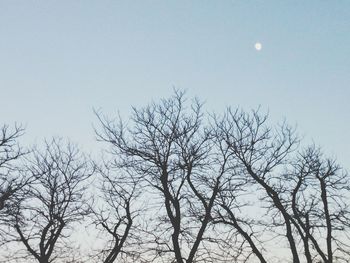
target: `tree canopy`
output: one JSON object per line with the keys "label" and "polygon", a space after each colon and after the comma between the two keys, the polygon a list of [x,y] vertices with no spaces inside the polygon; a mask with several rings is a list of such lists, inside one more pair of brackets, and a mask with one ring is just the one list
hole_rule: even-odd
{"label": "tree canopy", "polygon": [[[25,130],[21,127],[4,125],[0,136],[0,229],[2,247],[11,247],[10,252],[1,254],[3,262],[101,262],[105,263],[122,262],[166,262],[183,263],[236,262],[322,262],[327,263],[350,262],[350,191],[349,174],[333,159],[326,156],[316,144],[306,145],[297,134],[296,129],[284,122],[275,125],[270,123],[267,115],[258,110],[245,111],[241,109],[227,108],[222,114],[206,112],[200,100],[187,98],[185,92],[176,90],[172,96],[142,107],[133,107],[130,119],[106,117],[102,112],[94,112],[99,124],[95,128],[97,139],[106,147],[99,160],[94,160],[80,151],[76,145],[58,138],[47,141],[40,147],[24,149],[17,142]],[[87,241],[74,234],[80,226],[85,226],[85,231],[91,239],[99,240],[88,249],[79,247]]]}

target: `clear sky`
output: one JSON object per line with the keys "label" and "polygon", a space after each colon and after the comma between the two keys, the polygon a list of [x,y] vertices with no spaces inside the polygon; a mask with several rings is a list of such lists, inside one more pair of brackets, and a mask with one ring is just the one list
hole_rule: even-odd
{"label": "clear sky", "polygon": [[[133,105],[143,105],[155,99],[171,95],[173,87],[188,90],[188,96],[197,96],[206,101],[208,109],[220,111],[226,106],[240,106],[248,110],[261,105],[263,109],[268,109],[273,120],[280,120],[285,117],[289,123],[298,125],[299,132],[307,139],[320,145],[349,169],[350,143],[350,1],[345,0],[331,1],[318,0],[298,1],[263,0],[199,1],[57,1],[1,0],[0,5],[0,123],[23,123],[27,126],[26,142],[31,143],[53,135],[69,137],[80,144],[93,146],[94,135],[92,125],[96,120],[91,109],[98,108],[111,115],[118,109],[123,113]],[[258,51],[253,48],[256,42],[262,42],[262,50]]]}

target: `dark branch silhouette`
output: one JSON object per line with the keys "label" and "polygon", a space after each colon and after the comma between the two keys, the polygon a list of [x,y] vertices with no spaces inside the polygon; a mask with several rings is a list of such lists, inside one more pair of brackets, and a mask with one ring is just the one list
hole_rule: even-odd
{"label": "dark branch silhouette", "polygon": [[[284,122],[279,125],[268,124],[268,116],[257,110],[249,112],[229,108],[221,115],[206,113],[198,99],[187,100],[184,92],[176,91],[172,97],[152,103],[145,107],[134,108],[128,122],[122,119],[112,120],[96,112],[100,127],[95,131],[98,139],[106,144],[110,160],[106,160],[103,154],[102,163],[90,161],[73,145],[56,138],[45,144],[45,149],[27,152],[17,145],[23,130],[19,125],[11,129],[5,125],[0,130],[0,230],[1,244],[10,248],[8,256],[1,254],[0,262],[78,263],[83,262],[197,263],[244,262],[342,263],[350,262],[350,176],[334,159],[327,158],[322,150],[313,145],[305,147],[299,139],[295,130]],[[78,225],[88,227],[90,236],[98,237],[88,253],[76,247],[77,242],[84,246],[85,240],[73,237],[77,232]],[[283,251],[284,255],[273,255],[276,250]]]}
{"label": "dark branch silhouette", "polygon": [[23,135],[24,131],[23,127],[16,125],[11,129],[9,125],[5,125],[0,128],[0,246],[7,243],[13,239],[13,233],[9,228],[11,221],[11,216],[16,209],[17,203],[24,198],[26,198],[26,187],[35,179],[30,175],[25,175],[21,172],[23,157],[27,152],[18,143],[18,139]]}
{"label": "dark branch silhouette", "polygon": [[133,178],[132,175],[128,176],[123,175],[120,170],[116,169],[112,164],[108,164],[103,169],[101,168],[99,173],[101,176],[101,185],[99,189],[102,195],[98,202],[103,201],[99,208],[92,207],[93,222],[100,231],[104,241],[104,245],[98,254],[99,262],[108,263],[118,262],[123,257],[128,258],[133,261],[141,255],[138,251],[138,246],[134,249],[134,244],[139,242],[135,232],[138,231],[135,219],[139,214],[141,210],[136,204],[141,190],[138,179]]}
{"label": "dark branch silhouette", "polygon": [[102,132],[98,132],[99,138],[103,141],[109,142],[115,155],[119,157],[119,165],[125,169],[131,170],[146,182],[149,189],[155,194],[161,208],[155,230],[161,235],[154,240],[156,256],[173,260],[179,263],[188,263],[205,261],[205,249],[203,245],[205,234],[209,227],[211,220],[211,214],[225,170],[225,161],[218,165],[214,164],[214,160],[218,156],[211,151],[214,146],[210,129],[203,124],[202,104],[195,100],[188,109],[184,98],[184,93],[177,91],[173,97],[140,109],[134,108],[132,118],[132,127],[127,128],[122,121],[116,124],[98,115],[100,121],[102,125]]}
{"label": "dark branch silhouette", "polygon": [[13,217],[12,225],[18,236],[18,241],[23,244],[28,254],[38,262],[43,263],[48,263],[60,258],[64,258],[69,251],[69,244],[66,242],[70,235],[70,230],[75,223],[82,222],[89,211],[85,196],[87,188],[86,180],[93,174],[93,169],[87,160],[78,150],[74,145],[70,144],[64,145],[64,141],[57,139],[53,139],[50,143],[46,143],[44,152],[34,148],[32,156],[28,161],[25,172],[35,177],[35,182],[29,186],[27,197],[17,205],[17,212]]}

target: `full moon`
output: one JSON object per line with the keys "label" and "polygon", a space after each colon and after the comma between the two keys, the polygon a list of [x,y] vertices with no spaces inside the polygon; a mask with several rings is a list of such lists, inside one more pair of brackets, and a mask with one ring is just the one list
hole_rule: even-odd
{"label": "full moon", "polygon": [[257,42],[257,44],[256,42],[254,46],[257,51],[260,51],[262,48],[262,44],[259,42]]}

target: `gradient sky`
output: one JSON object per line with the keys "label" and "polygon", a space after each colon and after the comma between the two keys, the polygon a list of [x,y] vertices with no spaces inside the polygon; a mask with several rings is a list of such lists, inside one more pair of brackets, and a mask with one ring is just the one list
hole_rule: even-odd
{"label": "gradient sky", "polygon": [[[26,125],[25,141],[30,144],[55,135],[67,137],[93,151],[95,145],[92,123],[97,123],[92,108],[100,108],[110,116],[118,110],[125,114],[132,105],[144,105],[152,100],[171,95],[173,87],[187,90],[190,97],[197,96],[207,102],[207,109],[219,112],[227,106],[240,106],[248,110],[260,105],[269,112],[273,121],[285,118],[290,124],[297,124],[299,133],[304,136],[306,141],[313,141],[339,160],[346,168],[350,168],[350,139],[350,2],[346,0],[332,1],[279,1],[253,1],[247,0],[213,1],[31,1],[1,0],[0,5],[0,124],[18,122]],[[253,45],[260,41],[263,46],[262,51],[256,51]]]}

